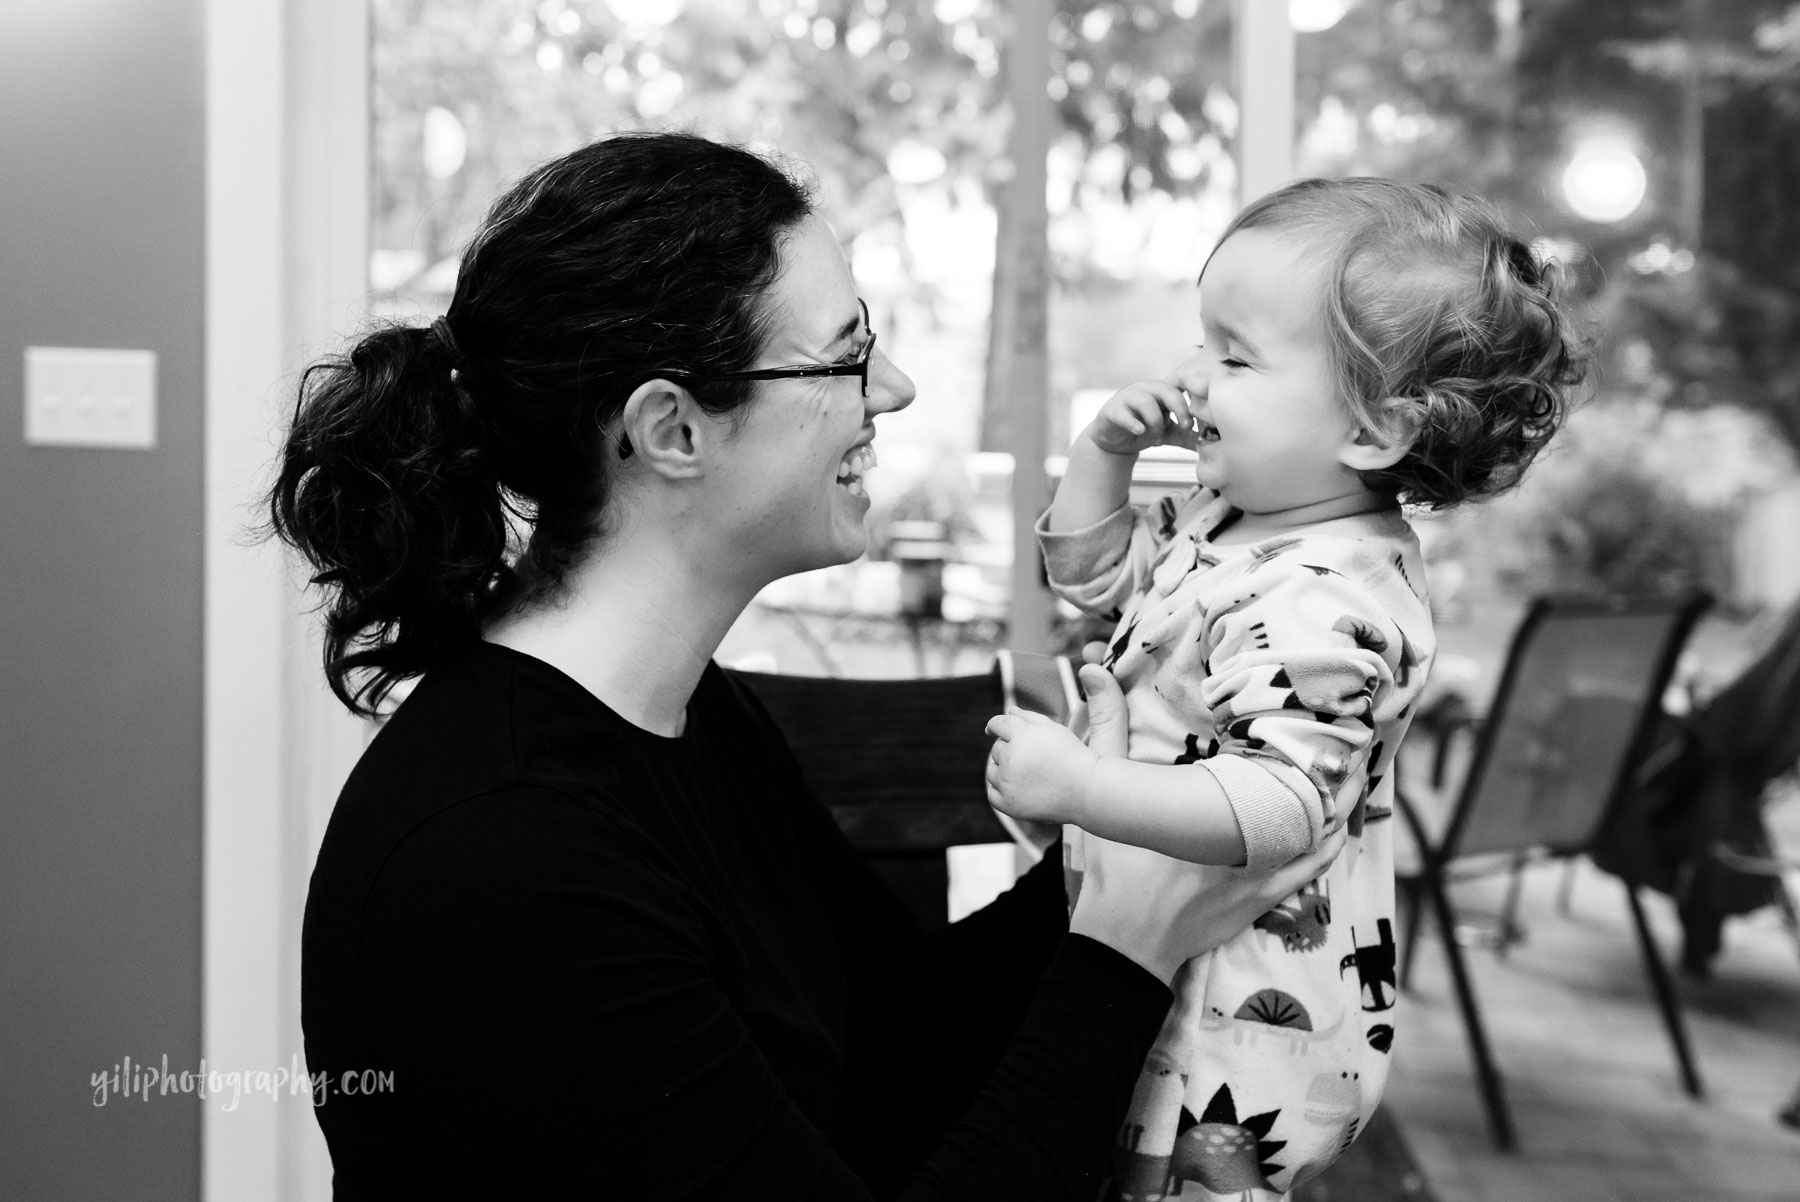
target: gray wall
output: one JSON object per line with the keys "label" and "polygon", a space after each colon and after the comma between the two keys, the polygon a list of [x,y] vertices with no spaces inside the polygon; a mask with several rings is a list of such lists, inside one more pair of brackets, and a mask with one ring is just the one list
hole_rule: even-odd
{"label": "gray wall", "polygon": [[[198,1199],[200,1186],[200,1108],[192,1095],[111,1100],[96,1109],[90,1077],[126,1057],[192,1069],[199,1060],[201,984],[203,57],[202,0],[0,0],[0,1197],[28,1199]],[[22,438],[22,354],[27,345],[147,348],[158,353],[158,447],[153,451],[25,447]]]}

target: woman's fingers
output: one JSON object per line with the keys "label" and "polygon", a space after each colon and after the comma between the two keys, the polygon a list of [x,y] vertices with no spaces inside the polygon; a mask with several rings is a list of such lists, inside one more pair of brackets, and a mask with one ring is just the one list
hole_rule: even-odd
{"label": "woman's fingers", "polygon": [[1095,665],[1084,665],[1079,676],[1087,697],[1088,711],[1087,745],[1098,755],[1123,758],[1128,752],[1129,737],[1128,716],[1124,697],[1116,681],[1109,672]]}
{"label": "woman's fingers", "polygon": [[1071,929],[1109,944],[1168,981],[1182,961],[1216,948],[1323,873],[1343,847],[1348,834],[1341,829],[1322,841],[1319,847],[1268,873],[1222,873],[1085,833],[1083,842],[1086,870]]}
{"label": "woman's fingers", "polygon": [[1271,872],[1268,877],[1270,888],[1284,897],[1296,892],[1325,872],[1343,849],[1348,837],[1347,828],[1341,825],[1312,851],[1304,853]]}

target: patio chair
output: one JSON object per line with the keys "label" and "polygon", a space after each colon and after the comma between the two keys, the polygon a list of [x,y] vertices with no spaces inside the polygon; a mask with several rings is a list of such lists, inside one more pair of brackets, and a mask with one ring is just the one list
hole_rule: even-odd
{"label": "patio chair", "polygon": [[[1399,979],[1406,987],[1426,906],[1436,920],[1495,1142],[1507,1150],[1517,1141],[1457,935],[1458,922],[1447,891],[1451,880],[1516,868],[1521,857],[1566,857],[1585,853],[1608,814],[1628,795],[1661,711],[1661,698],[1682,647],[1708,600],[1702,597],[1682,602],[1629,605],[1541,599],[1533,603],[1515,633],[1494,698],[1485,719],[1453,722],[1441,737],[1467,736],[1472,740],[1466,772],[1454,794],[1427,808],[1416,782],[1400,781],[1395,801],[1415,845],[1416,861],[1399,872],[1409,903]],[[1696,1097],[1702,1092],[1671,978],[1649,929],[1635,883],[1624,886],[1648,977],[1670,1038],[1685,1089]]]}
{"label": "patio chair", "polygon": [[1072,708],[1074,677],[1065,660],[1002,651],[990,672],[953,677],[878,680],[735,672],[763,703],[786,736],[816,797],[829,808],[852,844],[858,847],[927,930],[948,924],[948,847],[970,844],[1011,842],[1038,852],[1055,836],[1056,830],[1024,830],[989,807],[985,789],[985,764],[992,741],[984,729],[987,720],[1012,703],[1066,721]]}

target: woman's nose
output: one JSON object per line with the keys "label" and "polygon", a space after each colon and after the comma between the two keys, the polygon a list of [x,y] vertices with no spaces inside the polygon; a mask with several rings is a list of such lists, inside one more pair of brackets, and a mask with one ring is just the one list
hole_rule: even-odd
{"label": "woman's nose", "polygon": [[916,387],[913,380],[877,347],[871,355],[868,396],[865,400],[865,408],[871,415],[903,409],[912,403],[916,396]]}

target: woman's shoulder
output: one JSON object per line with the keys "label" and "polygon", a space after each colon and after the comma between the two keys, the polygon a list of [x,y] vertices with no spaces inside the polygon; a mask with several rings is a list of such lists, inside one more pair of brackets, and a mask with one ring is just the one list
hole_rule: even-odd
{"label": "woman's shoulder", "polygon": [[327,827],[313,884],[353,877],[365,888],[379,872],[401,862],[454,864],[463,848],[486,853],[496,869],[504,866],[503,854],[559,856],[578,845],[588,854],[616,845],[628,856],[640,855],[649,841],[634,827],[626,793],[631,759],[639,751],[604,720],[599,703],[560,673],[525,656],[484,644],[428,673],[378,731],[343,786]]}
{"label": "woman's shoulder", "polygon": [[486,858],[490,878],[513,865],[528,875],[531,862],[624,860],[678,878],[681,869],[670,859],[671,827],[690,819],[704,819],[717,791],[716,765],[729,763],[747,777],[772,770],[757,758],[778,756],[783,745],[773,723],[748,689],[716,665],[708,666],[690,705],[691,737],[662,738],[633,726],[550,665],[504,648],[485,644],[427,674],[374,738],[340,793],[320,852],[321,870],[361,866],[363,878],[403,863],[422,871],[455,871],[465,851]]}

